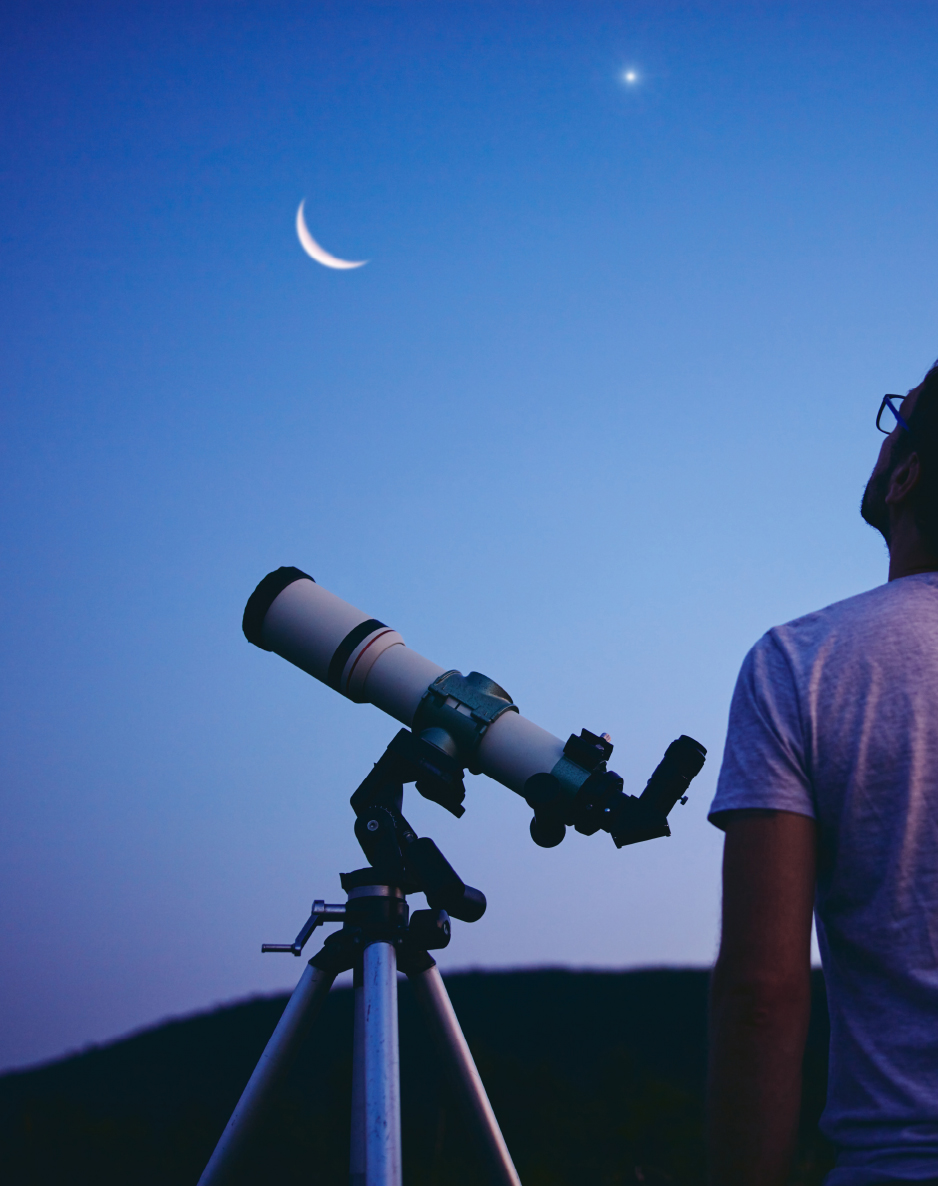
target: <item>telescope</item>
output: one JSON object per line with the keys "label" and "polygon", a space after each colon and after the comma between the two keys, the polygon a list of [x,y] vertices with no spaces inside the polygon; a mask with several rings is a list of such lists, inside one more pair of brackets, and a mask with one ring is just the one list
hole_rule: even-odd
{"label": "telescope", "polygon": [[[487,775],[523,797],[533,810],[531,837],[544,848],[560,844],[569,825],[587,836],[605,829],[618,847],[670,834],[667,816],[703,765],[706,749],[687,735],[674,740],[639,798],[623,793],[623,780],[606,766],[613,749],[610,736],[583,730],[565,742],[523,717],[505,689],[481,673],[445,670],[406,646],[400,633],[329,592],[296,567],[282,567],[262,579],[245,607],[242,626],[248,642],[277,654],[356,703],[372,703],[404,725],[351,797],[356,835],[370,867],[340,874],[346,904],[313,903],[311,914],[292,943],[263,944],[261,951],[300,955],[316,928],[327,922],[343,923],[309,962],[200,1179],[199,1186],[231,1186],[248,1143],[338,973],[353,969],[355,998],[350,1171],[351,1186],[402,1186],[396,973],[406,973],[492,1186],[522,1185],[431,952],[447,947],[451,937],[450,916],[469,923],[480,920],[487,906],[483,892],[465,884],[430,837],[418,837],[402,813],[404,784],[414,782],[418,791],[459,817],[464,813],[464,770]],[[410,912],[406,894],[425,893],[428,909]]]}
{"label": "telescope", "polygon": [[[386,758],[404,772],[402,781],[414,781],[419,792],[459,817],[464,813],[463,770],[487,775],[524,798],[532,809],[531,836],[543,848],[560,844],[569,825],[587,836],[604,829],[618,847],[671,834],[667,818],[705,762],[706,748],[685,734],[672,742],[639,798],[623,793],[623,780],[606,766],[613,749],[609,736],[584,730],[564,741],[522,716],[507,691],[482,673],[443,669],[407,646],[398,632],[333,594],[297,567],[282,567],[264,577],[248,600],[242,621],[244,636],[259,648],[276,653],[355,703],[371,703],[405,726],[391,744]],[[357,812],[368,797],[368,778],[351,801]]]}

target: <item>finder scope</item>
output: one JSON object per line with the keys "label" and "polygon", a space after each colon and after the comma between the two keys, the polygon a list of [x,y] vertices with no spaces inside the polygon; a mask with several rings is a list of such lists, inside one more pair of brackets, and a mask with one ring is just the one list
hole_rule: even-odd
{"label": "finder scope", "polygon": [[458,816],[463,813],[462,770],[485,774],[522,796],[534,810],[531,837],[544,848],[560,843],[569,824],[588,836],[601,829],[610,833],[617,847],[670,833],[666,816],[704,764],[706,749],[686,735],[673,742],[639,798],[623,794],[623,779],[605,767],[613,748],[609,737],[584,731],[565,742],[522,716],[506,690],[484,675],[444,669],[407,647],[400,633],[329,592],[297,567],[281,567],[260,581],[244,610],[243,631],[249,642],[286,659],[354,702],[374,704],[413,732],[400,739],[400,745],[419,748],[417,789]]}

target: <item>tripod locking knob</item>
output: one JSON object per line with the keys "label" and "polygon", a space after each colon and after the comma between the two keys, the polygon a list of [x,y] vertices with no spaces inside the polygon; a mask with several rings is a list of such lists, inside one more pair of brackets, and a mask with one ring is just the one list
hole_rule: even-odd
{"label": "tripod locking knob", "polygon": [[451,925],[449,916],[445,910],[435,910],[429,909],[416,911],[411,914],[408,929],[408,935],[411,945],[422,950],[442,949],[449,944],[451,936]]}

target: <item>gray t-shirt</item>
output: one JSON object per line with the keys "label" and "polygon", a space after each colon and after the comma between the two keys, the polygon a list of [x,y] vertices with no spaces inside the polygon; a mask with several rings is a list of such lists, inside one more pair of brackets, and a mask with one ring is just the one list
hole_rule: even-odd
{"label": "gray t-shirt", "polygon": [[831,1018],[829,1089],[821,1129],[839,1148],[837,1166],[827,1180],[830,1186],[868,1186],[888,1178],[913,1181],[938,1176],[938,573],[905,577],[767,632],[746,657],[733,695],[724,759],[710,816],[733,809],[772,808],[810,816],[819,826],[819,859],[815,914]]}

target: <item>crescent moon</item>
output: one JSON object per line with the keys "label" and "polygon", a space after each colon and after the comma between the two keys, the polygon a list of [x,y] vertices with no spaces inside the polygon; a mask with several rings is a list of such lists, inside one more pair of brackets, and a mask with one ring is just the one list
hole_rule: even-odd
{"label": "crescent moon", "polygon": [[305,197],[299,205],[296,217],[296,232],[301,245],[308,255],[314,260],[327,267],[340,270],[354,269],[362,266],[369,261],[350,261],[337,258],[324,250],[311,235],[305,223],[304,213]]}

